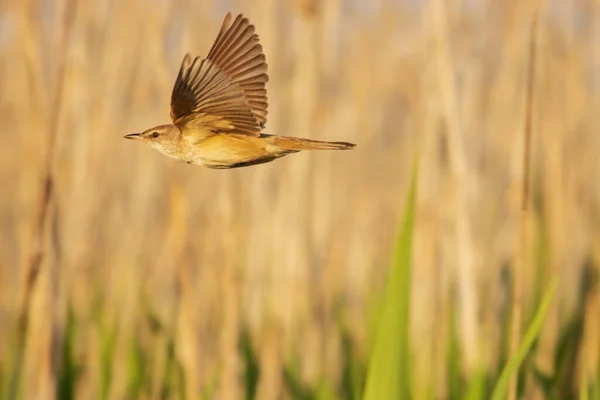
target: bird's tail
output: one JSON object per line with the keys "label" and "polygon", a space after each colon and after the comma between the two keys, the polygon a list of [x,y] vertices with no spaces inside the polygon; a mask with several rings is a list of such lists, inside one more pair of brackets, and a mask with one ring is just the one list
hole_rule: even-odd
{"label": "bird's tail", "polygon": [[271,135],[270,137],[272,144],[284,150],[292,151],[311,150],[346,150],[354,148],[357,145],[347,142],[337,142],[321,141],[301,138]]}

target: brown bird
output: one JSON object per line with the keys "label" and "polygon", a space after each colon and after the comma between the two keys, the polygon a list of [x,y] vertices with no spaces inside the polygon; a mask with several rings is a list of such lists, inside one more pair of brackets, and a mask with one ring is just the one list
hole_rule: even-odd
{"label": "brown bird", "polygon": [[220,169],[241,167],[269,162],[286,155],[304,150],[344,150],[353,148],[355,144],[344,142],[331,142],[264,134],[260,132],[265,126],[267,114],[266,84],[268,80],[266,59],[254,27],[243,15],[238,15],[233,22],[229,12],[225,18],[215,41],[206,58],[195,57],[193,61],[189,53],[185,55],[178,74],[171,97],[171,116],[173,124],[157,126],[140,133],[129,134],[124,137],[147,143],[165,155],[193,164]]}

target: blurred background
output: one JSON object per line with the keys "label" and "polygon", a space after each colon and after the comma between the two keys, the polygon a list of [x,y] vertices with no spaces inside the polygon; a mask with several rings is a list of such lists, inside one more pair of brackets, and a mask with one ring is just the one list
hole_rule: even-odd
{"label": "blurred background", "polygon": [[[521,398],[600,398],[600,317],[597,280],[600,251],[600,136],[596,130],[600,103],[600,1],[438,0],[236,0],[1,0],[0,13],[0,397],[32,399],[55,398],[360,399],[377,321],[415,156],[420,155],[411,284],[411,388],[414,399],[467,399],[476,376],[485,399],[508,356],[514,262],[522,246],[522,322],[525,329],[553,275],[559,277],[559,287],[540,335],[522,369]],[[269,64],[269,115],[265,133],[357,142],[355,151],[298,153],[270,163],[236,170],[211,170],[176,162],[148,147],[121,139],[123,135],[168,122],[171,90],[184,53],[206,55],[227,11],[245,14],[256,27]],[[525,94],[532,13],[539,10],[531,166],[531,208],[525,221],[529,239],[524,245],[519,234]]]}

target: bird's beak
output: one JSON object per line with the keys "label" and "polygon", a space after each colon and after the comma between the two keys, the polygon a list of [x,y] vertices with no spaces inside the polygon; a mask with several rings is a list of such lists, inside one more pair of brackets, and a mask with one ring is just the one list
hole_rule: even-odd
{"label": "bird's beak", "polygon": [[123,137],[126,139],[140,140],[142,137],[140,133],[131,133],[133,134],[128,134]]}

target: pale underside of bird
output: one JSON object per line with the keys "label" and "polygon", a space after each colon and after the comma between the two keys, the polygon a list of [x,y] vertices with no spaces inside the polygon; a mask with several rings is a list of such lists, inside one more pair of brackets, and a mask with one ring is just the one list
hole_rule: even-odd
{"label": "pale underside of bird", "polygon": [[225,18],[215,41],[205,59],[186,54],[181,65],[171,96],[171,117],[174,124],[160,125],[140,133],[128,134],[125,138],[143,141],[166,155],[188,163],[213,168],[234,168],[269,162],[288,154],[304,150],[344,150],[353,148],[355,144],[344,142],[331,142],[265,134],[261,132],[267,122],[267,107],[266,84],[268,80],[266,59],[253,25],[240,14],[233,21],[229,12]]}

